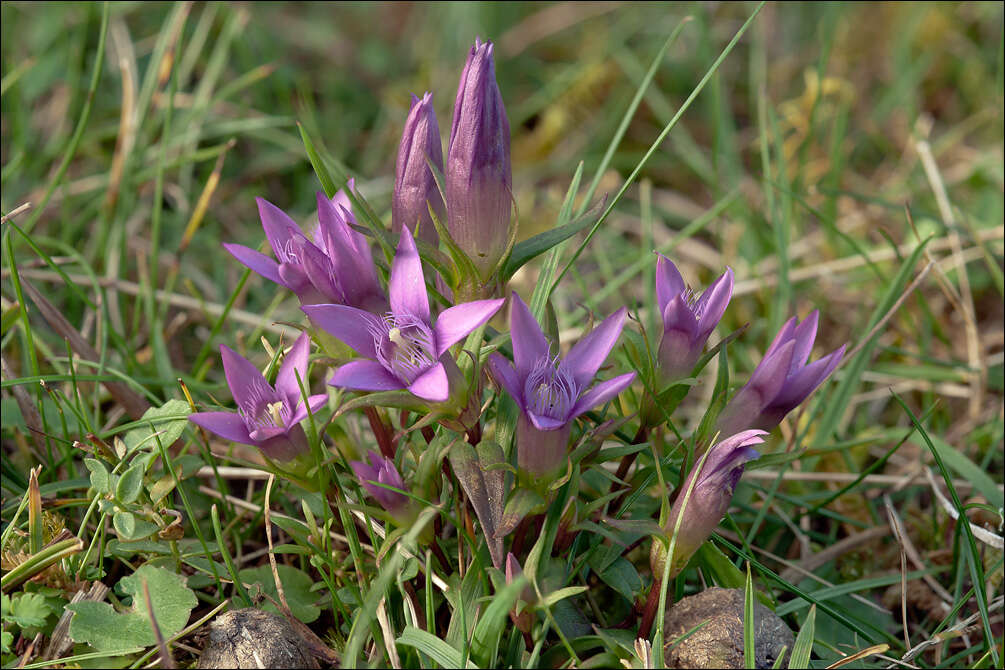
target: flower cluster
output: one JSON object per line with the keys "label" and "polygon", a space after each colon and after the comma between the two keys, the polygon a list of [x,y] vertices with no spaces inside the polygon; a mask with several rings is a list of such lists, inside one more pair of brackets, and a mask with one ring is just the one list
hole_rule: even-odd
{"label": "flower cluster", "polygon": [[[707,344],[731,301],[734,277],[729,267],[700,294],[689,287],[675,264],[661,254],[656,260],[656,304],[662,327],[656,354],[632,371],[603,370],[623,333],[628,314],[624,307],[607,316],[564,353],[517,293],[506,294],[503,268],[514,242],[509,125],[495,75],[492,43],[476,41],[460,78],[445,159],[431,93],[413,97],[398,150],[389,226],[398,241],[385,283],[351,204],[362,200],[352,179],[332,197],[317,194],[317,223],[306,232],[280,209],[260,198],[257,209],[274,258],[235,243],[223,245],[244,266],[295,293],[310,324],[284,355],[272,386],[257,367],[224,345],[220,350],[227,382],[239,411],[209,411],[192,414],[191,421],[225,439],[258,447],[271,466],[279,467],[311,456],[310,442],[329,450],[333,436],[324,429],[310,441],[301,422],[326,408],[327,394],[310,395],[309,355],[312,339],[336,366],[327,384],[355,397],[339,411],[364,409],[379,446],[335,444],[362,490],[400,524],[414,518],[419,495],[441,491],[441,473],[458,478],[484,530],[493,560],[510,582],[521,577],[518,557],[502,548],[505,536],[527,515],[538,513],[565,474],[592,465],[599,449],[574,449],[580,435],[584,443],[603,430],[604,421],[590,412],[612,403],[640,377],[657,382],[658,389],[636,388],[617,403],[625,421],[632,420],[632,408],[655,407],[667,388],[688,388],[700,372]],[[819,317],[815,311],[800,323],[795,317],[786,323],[745,385],[732,396],[714,423],[719,438],[683,476],[663,531],[676,539],[671,574],[679,572],[724,516],[746,462],[758,455],[755,446],[834,371],[844,355],[844,347],[808,364]],[[440,431],[464,433],[450,437],[453,468],[442,468],[443,450],[401,448],[405,435],[418,428],[429,445]],[[663,423],[650,411],[642,411],[636,446]],[[666,559],[664,543],[653,543],[653,566],[660,576]],[[511,403],[487,394],[485,369]],[[531,622],[523,607],[513,618],[525,633]],[[399,426],[392,425],[389,407],[403,408]],[[506,456],[507,435],[516,437],[512,455]],[[534,591],[524,590],[521,600],[531,607]],[[431,266],[442,274],[426,284]],[[517,478],[502,476],[514,464]],[[420,416],[409,425],[409,411]]]}

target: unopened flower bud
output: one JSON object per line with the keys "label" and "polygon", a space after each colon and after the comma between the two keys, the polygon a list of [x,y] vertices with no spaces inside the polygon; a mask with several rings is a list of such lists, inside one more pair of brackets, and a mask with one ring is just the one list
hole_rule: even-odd
{"label": "unopened flower bud", "polygon": [[477,41],[471,50],[461,77],[455,103],[447,157],[446,190],[449,232],[456,243],[469,257],[485,281],[505,253],[510,236],[512,181],[510,154],[510,130],[501,95],[495,79],[492,43]]}
{"label": "unopened flower bud", "polygon": [[413,95],[411,107],[400,142],[396,166],[396,176],[392,204],[392,231],[398,235],[403,225],[415,234],[418,224],[418,237],[435,246],[438,242],[438,237],[429,211],[431,207],[440,223],[447,224],[446,211],[434,174],[430,168],[430,163],[442,173],[444,168],[439,128],[432,104],[432,94],[427,91],[421,100]]}

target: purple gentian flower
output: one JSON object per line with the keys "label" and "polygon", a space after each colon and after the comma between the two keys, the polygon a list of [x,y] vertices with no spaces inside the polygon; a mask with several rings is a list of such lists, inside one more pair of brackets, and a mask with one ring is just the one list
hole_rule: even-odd
{"label": "purple gentian flower", "polygon": [[405,495],[378,485],[382,484],[404,491],[406,487],[392,460],[370,450],[366,457],[368,462],[358,461],[351,461],[349,464],[361,484],[380,504],[387,511],[392,512],[397,510],[407,503],[408,499]]}
{"label": "purple gentian flower", "polygon": [[396,166],[396,176],[392,202],[392,232],[398,233],[403,225],[414,233],[418,224],[420,238],[434,246],[438,245],[438,235],[429,212],[430,206],[441,224],[447,224],[446,210],[433,171],[429,168],[430,163],[442,173],[444,169],[440,133],[431,100],[433,95],[427,91],[421,100],[413,95],[411,107],[400,142]]}
{"label": "purple gentian flower", "polygon": [[284,359],[277,375],[275,387],[269,384],[256,366],[226,346],[221,344],[221,355],[227,381],[238,409],[237,413],[220,411],[202,412],[188,415],[192,422],[228,440],[257,447],[269,458],[276,461],[289,461],[308,450],[308,443],[300,422],[308,416],[308,405],[311,413],[317,412],[326,402],[327,394],[310,395],[304,405],[298,378],[306,385],[310,338],[306,332],[297,339]]}
{"label": "purple gentian flower", "polygon": [[766,352],[746,385],[738,391],[728,403],[718,419],[717,427],[721,434],[728,434],[752,427],[770,431],[793,409],[803,402],[815,388],[827,378],[840,362],[846,349],[846,344],[811,364],[807,364],[817,332],[819,313],[816,309],[800,324],[795,316],[786,322]]}
{"label": "purple gentian flower", "polygon": [[[369,247],[364,236],[352,228],[354,221],[348,196],[340,190],[331,200],[320,191],[317,196],[319,222],[311,237],[307,236],[293,220],[280,209],[262,198],[256,198],[263,227],[277,261],[255,250],[238,244],[224,244],[225,248],[242,263],[260,275],[293,291],[303,303],[331,302],[375,309],[387,302],[380,287]],[[355,183],[350,179],[347,188],[352,189]]]}
{"label": "purple gentian flower", "polygon": [[548,341],[525,303],[514,292],[510,307],[510,325],[514,362],[513,366],[496,352],[489,357],[488,365],[498,383],[511,395],[521,409],[517,430],[518,465],[521,470],[537,477],[549,475],[564,464],[572,420],[594,407],[609,401],[630,384],[635,376],[634,372],[623,374],[586,390],[620,335],[627,312],[622,307],[579,341],[562,361],[551,355]]}
{"label": "purple gentian flower", "polygon": [[419,398],[437,403],[446,401],[450,394],[447,370],[441,360],[452,345],[489,320],[502,305],[503,299],[473,301],[448,308],[432,323],[422,267],[412,234],[403,226],[389,281],[390,312],[376,314],[346,305],[306,305],[301,308],[318,326],[343,342],[366,359],[347,363],[338,369],[329,383],[334,386],[364,391],[381,391],[406,389]]}
{"label": "purple gentian flower", "polygon": [[[677,534],[670,574],[671,578],[677,575],[686,565],[692,555],[711,534],[728,509],[736,486],[742,474],[747,461],[757,458],[759,454],[752,446],[764,442],[760,436],[767,433],[760,430],[748,430],[724,439],[711,447],[703,463],[699,460],[680,486],[678,495],[670,511],[665,529],[668,537],[673,535],[679,517],[683,514]],[[651,556],[654,574],[662,578],[666,547],[654,541]]]}
{"label": "purple gentian flower", "polygon": [[698,297],[685,283],[674,263],[660,253],[657,264],[656,277],[657,300],[663,324],[663,333],[658,352],[658,363],[662,378],[667,382],[681,379],[689,375],[700,357],[708,338],[720,320],[730,300],[733,288],[733,271],[729,268]]}
{"label": "purple gentian flower", "polygon": [[454,241],[470,258],[484,280],[488,278],[506,251],[511,233],[512,179],[510,156],[510,130],[502,98],[495,78],[492,43],[477,41],[470,51],[461,77],[455,102],[448,148],[445,188],[449,231]]}

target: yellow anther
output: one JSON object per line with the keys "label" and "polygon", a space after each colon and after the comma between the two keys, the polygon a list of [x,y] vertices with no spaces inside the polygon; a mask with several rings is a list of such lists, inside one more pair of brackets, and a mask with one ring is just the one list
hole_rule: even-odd
{"label": "yellow anther", "polygon": [[281,400],[267,405],[267,409],[270,416],[278,428],[283,426],[283,421],[280,412],[284,404]]}
{"label": "yellow anther", "polygon": [[399,328],[394,327],[388,330],[388,337],[390,341],[396,345],[400,346],[404,346],[406,344],[404,339]]}

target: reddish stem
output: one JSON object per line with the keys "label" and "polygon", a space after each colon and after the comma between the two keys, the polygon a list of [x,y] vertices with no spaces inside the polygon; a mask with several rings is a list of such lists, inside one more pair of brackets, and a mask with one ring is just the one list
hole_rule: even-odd
{"label": "reddish stem", "polygon": [[375,407],[366,407],[364,412],[368,420],[375,438],[379,445],[381,452],[385,458],[394,459],[396,450],[396,446],[393,439],[393,432],[389,424]]}

